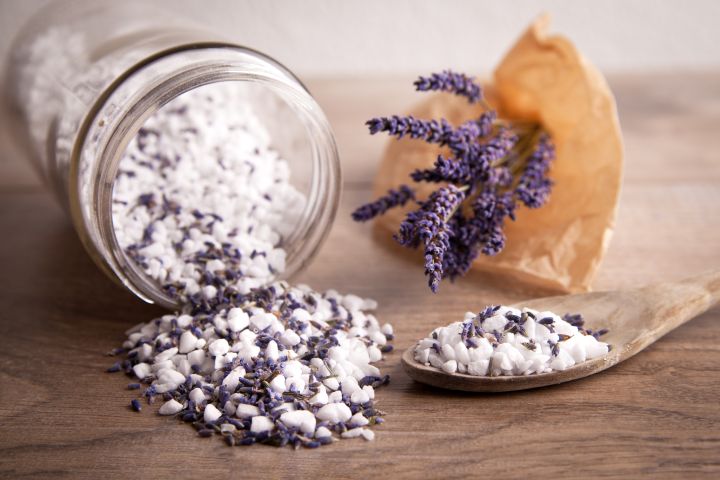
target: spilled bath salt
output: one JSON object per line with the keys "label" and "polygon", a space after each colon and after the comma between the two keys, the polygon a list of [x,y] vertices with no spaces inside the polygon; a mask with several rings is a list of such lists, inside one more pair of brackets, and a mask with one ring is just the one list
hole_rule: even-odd
{"label": "spilled bath salt", "polygon": [[440,369],[447,373],[460,373],[478,376],[527,375],[565,370],[579,363],[603,356],[609,351],[609,345],[597,339],[607,330],[591,331],[583,328],[584,322],[581,315],[566,315],[562,318],[553,312],[545,311],[540,312],[529,308],[518,309],[505,306],[489,306],[480,314],[466,313],[464,321],[435,329],[430,336],[418,342],[414,354],[414,359],[420,363]]}
{"label": "spilled bath salt", "polygon": [[132,260],[148,275],[161,284],[170,296],[184,298],[194,296],[213,297],[218,287],[207,280],[206,275],[220,273],[224,284],[234,286],[242,292],[264,285],[285,269],[286,252],[281,246],[283,239],[296,227],[305,206],[305,196],[291,185],[289,164],[272,148],[270,137],[235,82],[223,82],[194,89],[174,99],[149,118],[128,147],[119,164],[119,171],[113,190],[113,223],[118,243]]}
{"label": "spilled bath salt", "polygon": [[[229,445],[247,445],[255,443],[316,447],[341,438],[362,437],[371,441],[375,435],[367,427],[383,422],[382,414],[375,406],[375,389],[390,380],[374,364],[382,359],[383,353],[391,351],[392,328],[389,324],[381,325],[370,311],[376,307],[376,302],[353,295],[343,295],[331,290],[321,294],[303,285],[291,286],[281,281],[243,294],[226,290],[227,302],[210,305],[187,306],[182,312],[166,315],[130,329],[124,345],[115,353],[127,357],[109,370],[125,372],[146,386],[142,395],[150,404],[160,400],[159,414],[175,416],[193,425],[201,436],[221,435]],[[130,408],[140,412],[141,403],[134,399]],[[134,383],[127,387],[133,390],[141,385]]]}
{"label": "spilled bath salt", "polygon": [[228,445],[272,444],[314,448],[341,438],[375,438],[370,426],[383,422],[382,414],[375,406],[375,389],[390,380],[375,366],[391,348],[392,326],[380,324],[371,311],[376,308],[376,301],[330,291],[321,294],[304,285],[293,286],[272,279],[286,268],[283,241],[300,217],[306,198],[290,184],[290,166],[272,150],[270,138],[252,111],[232,99],[232,92],[221,84],[196,89],[172,101],[148,120],[122,158],[113,196],[115,234],[125,253],[181,305],[179,310],[128,330],[126,342],[112,354],[125,357],[110,368],[111,373],[121,371],[134,378],[127,388],[141,391],[141,398],[132,400],[129,408],[140,413],[143,399],[149,403],[162,402],[157,413],[190,422],[202,438],[220,434]]}

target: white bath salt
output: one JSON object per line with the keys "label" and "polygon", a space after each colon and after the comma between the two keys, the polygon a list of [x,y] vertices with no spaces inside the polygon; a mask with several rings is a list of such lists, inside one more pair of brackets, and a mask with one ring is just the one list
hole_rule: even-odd
{"label": "white bath salt", "polygon": [[[140,326],[129,334],[128,338],[140,332],[123,351],[127,359],[116,367],[148,385],[142,395],[150,400],[161,394],[168,400],[159,410],[163,415],[175,415],[195,425],[200,436],[211,436],[220,427],[230,445],[260,443],[316,447],[339,438],[362,437],[370,441],[375,435],[368,429],[383,420],[375,405],[375,389],[388,381],[372,363],[380,359],[370,356],[370,351],[389,352],[390,327],[381,325],[369,310],[354,310],[374,303],[352,297],[347,303],[337,291],[321,294],[306,286],[293,287],[283,282],[276,282],[266,287],[257,288],[246,294],[240,294],[232,287],[221,287],[228,303],[188,305],[183,312],[163,316]],[[231,319],[251,318],[242,330],[230,329]],[[148,349],[146,359],[140,362],[138,352]],[[135,403],[132,408],[139,411],[140,403]]]}
{"label": "white bath salt", "polygon": [[270,431],[274,428],[274,423],[270,418],[263,416],[256,416],[252,417],[250,431],[254,433],[258,433]]}
{"label": "white bath salt", "polygon": [[311,411],[305,410],[296,410],[292,411],[288,411],[280,415],[280,420],[285,426],[298,429],[306,434],[314,434],[316,423],[316,417]]}
{"label": "white bath salt", "polygon": [[[194,89],[174,99],[150,117],[127,148],[121,160],[113,191],[113,223],[117,241],[127,255],[149,276],[160,284],[169,295],[178,298],[214,299],[219,291],[216,278],[222,279],[222,286],[233,286],[242,293],[266,284],[285,269],[286,252],[282,249],[282,240],[292,232],[301,217],[306,201],[305,196],[291,185],[289,164],[271,148],[270,136],[249,105],[239,82],[222,82]],[[231,322],[230,328],[239,329],[247,319],[241,316]]]}
{"label": "white bath salt", "polygon": [[161,406],[157,412],[161,415],[173,415],[179,413],[183,409],[183,405],[174,399],[170,399]]}
{"label": "white bath salt", "polygon": [[[116,238],[129,259],[181,305],[180,310],[131,329],[120,351],[128,358],[111,369],[122,370],[149,385],[142,394],[150,401],[160,394],[168,401],[160,408],[194,424],[200,436],[212,436],[219,426],[228,445],[268,444],[317,447],[354,428],[367,439],[366,427],[383,421],[375,406],[375,389],[389,381],[374,364],[392,349],[392,325],[381,325],[371,312],[378,305],[374,300],[330,290],[323,295],[304,285],[293,286],[272,280],[285,270],[284,238],[293,232],[303,213],[306,198],[291,185],[289,163],[273,150],[270,136],[234,84],[227,82],[194,89],[171,101],[148,119],[122,157],[113,191],[113,224]],[[140,412],[137,398],[131,407]]]}
{"label": "white bath salt", "polygon": [[462,373],[476,376],[529,375],[564,370],[582,362],[603,356],[608,353],[611,346],[597,339],[607,330],[594,331],[583,329],[582,315],[566,315],[562,318],[553,312],[503,306],[490,306],[479,314],[466,313],[464,321],[435,329],[430,336],[419,341],[415,348],[414,358],[417,362],[434,367],[448,373]]}

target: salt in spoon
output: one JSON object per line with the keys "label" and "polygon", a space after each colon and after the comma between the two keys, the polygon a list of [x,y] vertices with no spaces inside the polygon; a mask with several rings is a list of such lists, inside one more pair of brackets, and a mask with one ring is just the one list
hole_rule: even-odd
{"label": "salt in spoon", "polygon": [[585,377],[611,367],[633,356],[669,332],[711,308],[720,302],[720,272],[712,272],[678,281],[659,284],[637,289],[605,292],[596,292],[541,298],[517,304],[517,308],[528,307],[536,310],[556,312],[561,315],[565,313],[581,313],[585,321],[585,327],[594,329],[607,328],[610,332],[602,337],[602,341],[610,344],[612,348],[606,355],[580,363],[565,370],[539,374],[512,376],[476,376],[459,373],[448,374],[441,370],[420,363],[414,360],[415,345],[406,350],[402,357],[402,364],[408,375],[416,381],[442,388],[475,392],[502,392],[528,389],[557,384]]}

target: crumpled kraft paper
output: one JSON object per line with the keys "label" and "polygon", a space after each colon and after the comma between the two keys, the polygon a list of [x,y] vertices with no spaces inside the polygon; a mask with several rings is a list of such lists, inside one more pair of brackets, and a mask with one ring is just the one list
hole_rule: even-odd
{"label": "crumpled kraft paper", "polygon": [[[522,282],[549,289],[570,292],[588,291],[611,237],[616,214],[622,175],[623,151],[620,128],[613,96],[604,78],[577,50],[569,40],[560,36],[548,36],[549,16],[543,16],[530,26],[504,58],[494,73],[494,81],[485,87],[486,98],[498,111],[501,118],[538,121],[549,131],[556,145],[557,155],[549,174],[555,183],[549,202],[539,209],[518,208],[516,221],[506,220],[505,227],[507,241],[504,250],[494,257],[479,255],[472,268],[511,276]],[[389,189],[411,181],[407,175],[416,168],[430,168],[442,149],[417,140],[390,140],[375,181],[375,196],[384,195]],[[481,110],[450,94],[437,94],[429,97],[409,113],[419,118],[446,118],[454,124],[477,117]],[[377,220],[378,227],[395,233],[408,208],[391,210]],[[422,199],[437,186],[430,184],[415,184]]]}

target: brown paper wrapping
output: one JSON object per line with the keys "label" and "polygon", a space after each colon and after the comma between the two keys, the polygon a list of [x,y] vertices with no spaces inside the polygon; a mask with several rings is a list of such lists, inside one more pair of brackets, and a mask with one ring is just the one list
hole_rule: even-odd
{"label": "brown paper wrapping", "polygon": [[[542,16],[524,33],[495,70],[493,83],[486,86],[486,97],[503,118],[538,121],[551,133],[558,153],[549,173],[555,183],[549,202],[539,209],[518,208],[516,221],[505,221],[507,241],[503,251],[495,257],[480,255],[472,268],[511,276],[525,283],[548,289],[570,292],[588,291],[608,244],[613,230],[621,181],[623,151],[620,129],[613,96],[604,78],[577,50],[567,38],[546,35],[550,17]],[[415,168],[430,168],[441,148],[416,140],[390,141],[376,177],[375,193],[378,197],[397,185],[411,182],[408,176]],[[454,124],[479,116],[479,107],[470,107],[465,100],[446,94],[432,95],[409,113],[419,118],[446,118]],[[408,210],[394,209],[378,219],[377,226],[395,232]],[[434,185],[418,184],[421,199],[434,189]]]}

